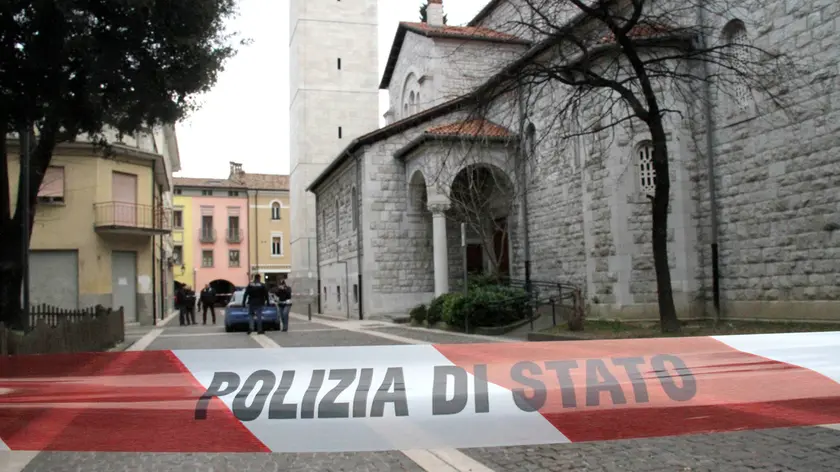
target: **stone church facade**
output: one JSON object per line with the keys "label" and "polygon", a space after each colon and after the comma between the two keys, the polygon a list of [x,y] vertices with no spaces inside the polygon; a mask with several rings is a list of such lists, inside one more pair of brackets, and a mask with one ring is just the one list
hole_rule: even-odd
{"label": "stone church facade", "polygon": [[[465,263],[472,272],[493,267],[515,279],[524,279],[527,263],[533,280],[572,283],[581,287],[595,315],[653,319],[658,315],[651,243],[650,194],[654,177],[650,170],[651,149],[645,126],[620,126],[610,132],[559,141],[551,138],[557,128],[552,110],[563,96],[532,95],[516,89],[484,104],[474,92],[537,49],[542,38],[524,37],[509,27],[512,16],[524,10],[520,0],[493,0],[465,27],[442,25],[442,2],[432,0],[426,23],[400,23],[380,87],[391,94],[386,126],[355,138],[307,188],[316,198],[318,276],[322,311],[354,318],[398,314],[458,286]],[[840,12],[840,5],[812,1],[809,15],[789,10],[781,0],[719,20],[720,41],[747,40],[811,56],[821,66],[813,75],[819,87],[795,91],[799,116],[783,119],[757,104],[744,92],[737,101],[714,95],[712,127],[704,119],[704,108],[695,103],[667,98],[680,117],[667,119],[671,190],[668,238],[672,285],[680,317],[712,316],[716,284],[722,314],[734,318],[837,320],[840,314],[840,112],[830,105],[839,98],[837,68],[840,34],[833,20]],[[459,189],[469,187],[476,174],[495,185],[486,194],[485,223],[467,225],[463,249],[460,222],[465,218]],[[712,244],[717,240],[718,270],[713,270]]]}

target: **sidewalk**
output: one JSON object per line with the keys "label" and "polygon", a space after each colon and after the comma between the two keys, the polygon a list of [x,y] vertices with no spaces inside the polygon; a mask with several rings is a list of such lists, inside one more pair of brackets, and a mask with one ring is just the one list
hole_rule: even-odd
{"label": "sidewalk", "polygon": [[172,319],[177,316],[178,312],[177,310],[171,310],[168,316],[162,320],[158,320],[157,325],[141,325],[137,323],[126,324],[125,331],[124,341],[110,349],[109,352],[116,352],[125,351],[141,339],[148,335],[152,330],[157,329],[169,322]]}

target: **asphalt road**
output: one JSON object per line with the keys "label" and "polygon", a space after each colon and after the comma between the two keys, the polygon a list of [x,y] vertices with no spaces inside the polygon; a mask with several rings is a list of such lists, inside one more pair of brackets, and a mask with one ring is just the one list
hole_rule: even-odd
{"label": "asphalt road", "polygon": [[[821,427],[785,429],[578,444],[450,450],[448,456],[396,451],[379,453],[307,454],[149,454],[127,453],[39,453],[22,470],[26,472],[150,472],[155,471],[168,472],[335,471],[517,471],[547,471],[570,470],[593,471],[806,471],[811,472],[840,470],[840,430]],[[241,333],[225,333],[221,325],[181,327],[168,325],[148,346],[147,350],[170,349],[259,349],[280,347],[386,345],[432,343],[489,342],[486,338],[470,337],[370,322],[305,321],[294,318],[289,333],[269,332],[262,338]],[[173,441],[189,441],[189,438],[172,438]]]}

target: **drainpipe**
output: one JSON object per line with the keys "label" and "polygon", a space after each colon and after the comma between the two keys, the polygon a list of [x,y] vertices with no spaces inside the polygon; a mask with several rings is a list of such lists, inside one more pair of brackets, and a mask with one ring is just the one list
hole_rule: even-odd
{"label": "drainpipe", "polygon": [[[256,249],[256,258],[255,264],[257,269],[257,273],[259,273],[259,219],[258,215],[259,205],[259,189],[255,189],[255,227]],[[253,273],[249,278],[249,282],[253,277]]]}
{"label": "drainpipe", "polygon": [[522,215],[523,253],[525,269],[525,281],[526,289],[530,294],[531,272],[531,266],[528,215],[527,182],[528,181],[527,168],[527,160],[530,149],[524,149],[528,145],[527,140],[523,139],[525,135],[526,129],[525,122],[527,117],[525,100],[523,96],[523,87],[521,84],[517,89],[519,121],[519,160],[521,161],[520,178],[520,189],[522,196]]}
{"label": "drainpipe", "polygon": [[[316,264],[317,286],[318,293],[317,294],[317,299],[318,313],[323,314],[322,300],[321,293],[322,287],[319,251],[321,246],[320,245],[319,232],[317,227],[318,207],[318,195],[315,193],[316,203],[315,207],[316,211],[315,219],[316,217]],[[310,253],[311,256],[311,250]]]}
{"label": "drainpipe", "polygon": [[[706,141],[706,152],[711,228],[711,242],[713,301],[716,322],[720,320],[721,315],[720,302],[720,279],[718,233],[719,228],[716,191],[714,147],[715,141],[715,125],[714,120],[709,68],[708,61],[702,60],[704,76],[703,89],[705,109]],[[701,1],[697,5],[698,22],[701,29],[701,37],[702,47],[706,48],[708,43],[708,36],[705,31],[706,24],[705,13],[705,4]]]}
{"label": "drainpipe", "polygon": [[[151,257],[152,297],[153,325],[156,326],[157,322],[157,300],[156,302],[157,289],[156,254],[156,237],[154,234],[151,239]],[[154,229],[156,222],[155,194],[156,184],[155,186],[156,170],[156,161],[153,159],[152,164],[151,195],[152,201],[151,209],[152,229]]]}
{"label": "drainpipe", "polygon": [[[246,249],[248,256],[248,266],[246,269],[246,273],[247,281],[250,282],[251,276],[251,272],[250,270],[252,261],[251,260],[251,251],[250,253],[251,245],[251,237],[246,241]],[[247,201],[246,206],[247,210],[246,217],[248,218],[249,234],[250,232],[251,213],[250,211],[251,207],[250,190],[246,190],[246,197]],[[255,208],[254,213],[256,219],[257,208]]]}
{"label": "drainpipe", "polygon": [[362,265],[363,261],[362,256],[362,247],[363,243],[362,226],[363,228],[359,202],[362,201],[361,194],[362,190],[361,153],[356,153],[356,201],[352,202],[354,214],[356,221],[357,243],[357,271],[358,301],[359,319],[364,320],[363,305],[363,294],[362,285],[363,287]]}

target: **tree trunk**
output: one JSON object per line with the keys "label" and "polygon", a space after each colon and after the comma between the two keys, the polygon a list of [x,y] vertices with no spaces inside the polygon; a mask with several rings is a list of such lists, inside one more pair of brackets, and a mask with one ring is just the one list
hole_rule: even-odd
{"label": "tree trunk", "polygon": [[658,305],[662,333],[675,333],[681,330],[674,303],[668,257],[668,215],[670,184],[668,155],[666,137],[661,118],[658,114],[650,118],[649,127],[653,143],[653,166],[655,174],[655,192],[652,204],[652,244],[658,296]]}
{"label": "tree trunk", "polygon": [[19,227],[13,220],[7,220],[2,223],[0,234],[5,235],[0,239],[3,245],[0,249],[0,322],[4,323],[14,329],[22,329],[24,325],[21,315],[21,298],[22,276],[20,250],[20,237],[13,236],[21,231]]}

